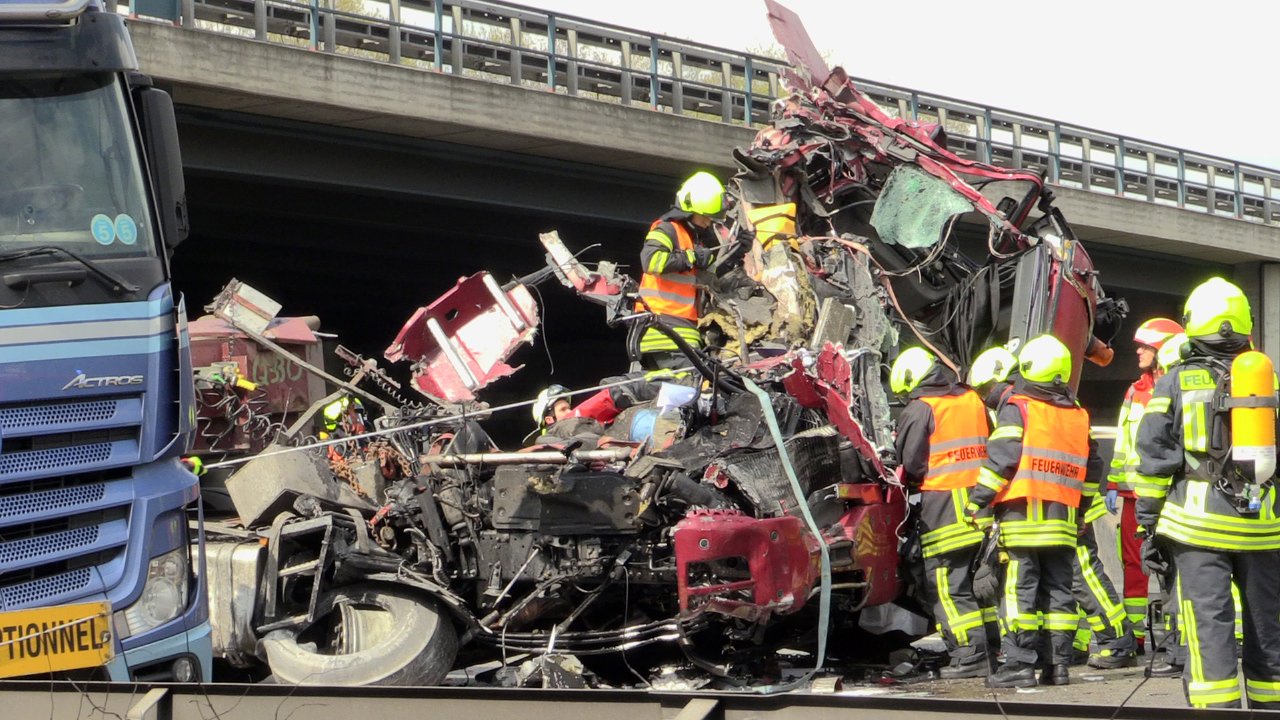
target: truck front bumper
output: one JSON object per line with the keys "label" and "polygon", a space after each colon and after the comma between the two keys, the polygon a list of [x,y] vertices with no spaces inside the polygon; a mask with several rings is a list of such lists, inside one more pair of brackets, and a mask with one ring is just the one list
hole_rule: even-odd
{"label": "truck front bumper", "polygon": [[207,620],[184,632],[167,637],[148,644],[119,653],[105,666],[111,682],[132,682],[137,680],[158,681],[177,681],[175,664],[182,660],[192,663],[194,667],[194,678],[190,681],[208,683],[212,681],[212,670],[209,660],[212,656],[211,626]]}

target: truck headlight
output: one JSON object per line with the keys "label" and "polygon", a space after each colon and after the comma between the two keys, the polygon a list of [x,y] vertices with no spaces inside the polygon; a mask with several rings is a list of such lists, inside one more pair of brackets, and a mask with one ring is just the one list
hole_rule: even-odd
{"label": "truck headlight", "polygon": [[188,551],[185,546],[153,558],[148,566],[146,583],[138,600],[123,613],[131,637],[137,635],[160,625],[178,616],[186,606],[189,573],[188,568]]}

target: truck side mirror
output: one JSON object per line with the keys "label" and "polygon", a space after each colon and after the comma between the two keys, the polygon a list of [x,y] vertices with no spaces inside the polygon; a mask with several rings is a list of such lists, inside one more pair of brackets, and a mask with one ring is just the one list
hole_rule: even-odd
{"label": "truck side mirror", "polygon": [[145,151],[149,162],[151,179],[154,188],[162,236],[170,251],[178,246],[189,234],[189,222],[182,164],[173,102],[169,94],[155,87],[135,87],[134,92]]}

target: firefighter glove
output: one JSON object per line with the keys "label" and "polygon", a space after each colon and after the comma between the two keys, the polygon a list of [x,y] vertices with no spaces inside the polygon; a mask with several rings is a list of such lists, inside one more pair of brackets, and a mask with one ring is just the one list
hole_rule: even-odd
{"label": "firefighter glove", "polygon": [[1110,489],[1106,491],[1105,498],[1105,505],[1108,512],[1113,515],[1117,513],[1118,509],[1117,505],[1118,495],[1118,490],[1114,489]]}
{"label": "firefighter glove", "polygon": [[1148,575],[1165,575],[1169,569],[1169,561],[1164,551],[1160,546],[1155,536],[1147,533],[1143,540],[1140,551],[1144,572]]}
{"label": "firefighter glove", "polygon": [[964,519],[966,523],[973,527],[978,527],[978,514],[982,509],[975,503],[970,502],[966,504],[964,511]]}
{"label": "firefighter glove", "polygon": [[201,458],[197,456],[182,457],[180,461],[186,469],[198,477],[203,476],[206,471],[204,464]]}
{"label": "firefighter glove", "polygon": [[691,250],[694,256],[693,265],[695,269],[705,269],[711,265],[715,258],[715,254],[712,249],[704,247],[698,247]]}

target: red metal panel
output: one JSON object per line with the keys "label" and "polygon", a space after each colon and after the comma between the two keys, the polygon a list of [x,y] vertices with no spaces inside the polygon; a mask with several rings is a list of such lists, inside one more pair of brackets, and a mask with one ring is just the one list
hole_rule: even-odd
{"label": "red metal panel", "polygon": [[426,307],[419,308],[403,327],[384,355],[389,361],[410,360],[413,364],[413,386],[427,396],[451,402],[473,400],[476,392],[494,380],[511,374],[517,370],[504,362],[521,344],[533,341],[538,322],[537,306],[528,290],[521,284],[503,292],[488,273],[479,273],[459,280],[456,286]]}
{"label": "red metal panel", "polygon": [[[884,501],[871,504],[853,506],[839,521],[839,526],[847,539],[852,541],[851,555],[856,568],[861,571],[868,585],[863,606],[872,606],[894,601],[902,591],[898,570],[899,558],[897,529],[907,514],[904,494],[891,487]],[[865,488],[875,486],[861,485]]]}
{"label": "red metal panel", "polygon": [[[680,605],[682,612],[705,605],[708,609],[754,621],[763,620],[771,614],[789,614],[803,607],[820,572],[820,559],[815,542],[800,519],[792,516],[756,519],[731,511],[700,510],[692,513],[677,524],[674,535]],[[745,558],[749,575],[747,579],[709,584],[690,584],[690,564],[733,560]]]}
{"label": "red metal panel", "polygon": [[[257,385],[257,389],[236,391],[255,413],[269,416],[276,422],[287,422],[325,394],[323,386],[299,365],[259,345],[226,322],[211,316],[204,316],[189,323],[193,367],[199,368],[235,365],[240,377]],[[250,437],[243,427],[233,428],[229,434],[225,432],[229,423],[246,421],[243,408],[218,406],[216,395],[211,402],[202,403],[198,417],[198,431],[193,452],[257,452],[266,446],[266,439]],[[305,318],[276,318],[263,334],[304,360],[315,365],[321,365],[320,339],[312,332]],[[210,446],[211,438],[222,438],[214,448]],[[227,418],[228,411],[233,412],[237,420]]]}

